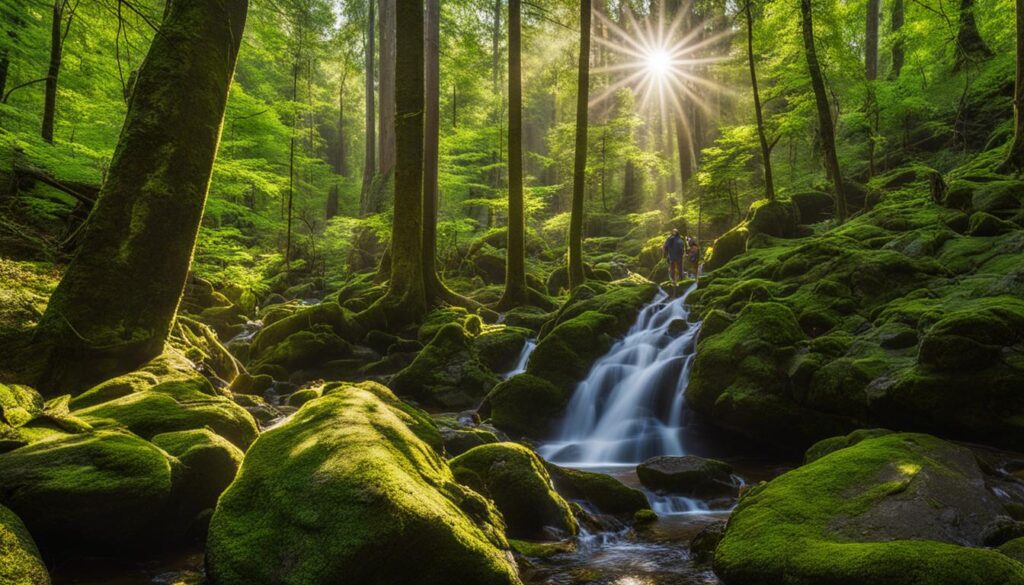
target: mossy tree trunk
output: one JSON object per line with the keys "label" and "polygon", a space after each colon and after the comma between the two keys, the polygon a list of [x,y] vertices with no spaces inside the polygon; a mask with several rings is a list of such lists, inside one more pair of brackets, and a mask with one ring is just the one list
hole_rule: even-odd
{"label": "mossy tree trunk", "polygon": [[506,266],[506,279],[504,292],[498,304],[499,309],[507,309],[528,302],[525,263],[525,227],[523,185],[522,126],[522,79],[521,56],[521,0],[509,0],[508,28],[509,32],[508,59],[508,93],[509,97],[508,126],[508,220]]}
{"label": "mossy tree trunk", "polygon": [[747,23],[747,53],[757,128],[762,157],[765,186],[765,195],[768,200],[774,201],[775,195],[772,167],[771,154],[772,149],[767,139],[757,78],[753,46],[753,29],[752,0],[746,0],[745,12]]}
{"label": "mossy tree trunk", "polygon": [[5,47],[0,55],[0,99],[2,99],[6,92],[6,85],[8,74],[10,61],[9,50]]}
{"label": "mossy tree trunk", "polygon": [[843,180],[837,156],[835,137],[831,111],[816,51],[813,28],[811,0],[801,0],[802,32],[806,58],[812,87],[815,95],[816,108],[818,116],[819,133],[826,172],[834,187],[835,213],[838,222],[845,222],[847,213]]}
{"label": "mossy tree trunk", "polygon": [[1013,102],[1014,108],[1014,134],[1006,160],[1001,167],[1004,172],[1019,172],[1024,170],[1024,0],[1016,0],[1016,60],[1015,83]]}
{"label": "mossy tree trunk", "polygon": [[582,251],[584,200],[586,184],[586,173],[589,85],[590,32],[591,16],[591,0],[581,0],[580,15],[580,45],[578,71],[575,152],[573,184],[568,250],[568,274],[569,286],[572,291],[585,281]]}
{"label": "mossy tree trunk", "polygon": [[371,0],[367,6],[367,28],[364,34],[365,64],[365,83],[364,87],[365,97],[365,122],[364,161],[360,202],[360,215],[364,216],[374,211],[371,199],[371,190],[376,167],[376,132],[374,67],[375,43],[375,14],[374,9],[375,3]]}
{"label": "mossy tree trunk", "polygon": [[363,316],[364,324],[369,328],[382,325],[392,327],[411,322],[421,317],[426,310],[427,300],[424,282],[424,268],[422,252],[423,222],[424,104],[424,0],[401,0],[396,7],[395,116],[394,120],[397,151],[394,172],[394,206],[390,255],[390,280],[387,294]]}
{"label": "mossy tree trunk", "polygon": [[877,80],[878,72],[880,9],[880,0],[868,0],[865,30],[865,79],[867,83],[867,93],[864,110],[869,120],[868,155],[869,169],[869,176],[874,176],[876,172],[876,144],[879,120],[879,114],[874,82]]}
{"label": "mossy tree trunk", "polygon": [[122,132],[103,186],[82,238],[79,251],[68,267],[36,331],[34,339],[42,369],[37,383],[47,395],[73,392],[132,369],[162,352],[185,284],[202,215],[221,130],[225,106],[247,12],[247,0],[172,0],[138,75]]}
{"label": "mossy tree trunk", "polygon": [[893,0],[891,12],[890,27],[890,31],[893,38],[892,43],[891,54],[892,66],[890,72],[890,79],[897,79],[900,75],[905,59],[905,50],[902,30],[905,19],[905,0]]}
{"label": "mossy tree trunk", "polygon": [[[52,10],[50,55],[47,75],[45,79],[44,106],[42,119],[41,136],[46,142],[53,143],[56,108],[58,81],[62,60],[63,44],[74,17],[75,7],[70,5],[68,0],[54,0]],[[65,25],[65,15],[67,20]]]}
{"label": "mossy tree trunk", "polygon": [[423,165],[423,226],[422,257],[424,280],[428,298],[438,295],[443,287],[436,271],[437,228],[439,197],[438,174],[439,148],[439,100],[440,96],[439,75],[439,35],[440,7],[439,0],[426,0],[425,43],[425,103]]}
{"label": "mossy tree trunk", "polygon": [[993,56],[992,52],[981,36],[978,29],[974,13],[975,7],[974,0],[960,0],[958,28],[956,42],[954,69],[958,71],[969,65],[985,60]]}
{"label": "mossy tree trunk", "polygon": [[386,178],[394,169],[396,157],[396,41],[396,0],[378,0],[379,23],[379,93],[378,174]]}

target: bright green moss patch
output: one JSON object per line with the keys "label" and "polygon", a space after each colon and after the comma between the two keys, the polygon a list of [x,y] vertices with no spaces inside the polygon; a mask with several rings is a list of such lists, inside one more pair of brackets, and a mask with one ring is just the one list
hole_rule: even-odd
{"label": "bright green moss patch", "polygon": [[614,515],[631,516],[649,508],[649,503],[643,492],[628,486],[610,475],[562,467],[546,462],[545,466],[558,493],[569,499],[586,501],[601,513]]}
{"label": "bright green moss patch", "polygon": [[451,460],[449,464],[457,481],[492,500],[504,517],[510,536],[537,539],[544,537],[547,529],[573,536],[579,528],[568,505],[552,487],[550,477],[539,457],[524,446],[514,443],[504,442],[476,447]]}
{"label": "bright green moss patch", "polygon": [[395,375],[389,385],[397,394],[410,397],[425,404],[450,408],[463,408],[475,406],[499,380],[478,358],[470,337],[460,324],[450,323],[440,329],[426,347],[417,354],[412,364]]}
{"label": "bright green moss patch", "polygon": [[753,490],[743,497],[715,554],[715,570],[727,585],[819,585],[825,583],[877,585],[971,585],[1024,583],[1024,565],[992,550],[962,546],[956,542],[972,542],[978,546],[985,524],[1005,511],[985,488],[976,461],[970,451],[925,435],[891,434],[866,439],[825,456]]}
{"label": "bright green moss patch", "polygon": [[199,429],[160,434],[152,438],[152,443],[177,459],[183,467],[175,488],[176,513],[186,520],[194,517],[203,510],[212,510],[221,494],[233,480],[243,459],[242,451],[225,439],[206,429]]}
{"label": "bright green moss patch", "polygon": [[330,393],[303,406],[288,422],[264,434],[249,450],[236,480],[221,498],[211,524],[207,548],[208,576],[217,585],[326,584],[343,582],[444,584],[464,583],[509,585],[519,583],[497,512],[485,499],[456,483],[440,455],[407,427],[408,413],[393,406],[397,399],[382,400],[378,395],[388,390],[337,385]]}
{"label": "bright green moss patch", "polygon": [[7,508],[0,506],[0,582],[9,585],[50,585],[50,579],[47,569],[40,556],[36,545],[28,531],[17,516]]}

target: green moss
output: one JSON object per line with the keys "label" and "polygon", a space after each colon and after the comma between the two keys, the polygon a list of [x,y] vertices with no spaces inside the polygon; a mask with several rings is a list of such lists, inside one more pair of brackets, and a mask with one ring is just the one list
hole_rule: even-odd
{"label": "green moss", "polygon": [[44,408],[43,398],[34,390],[27,386],[16,384],[0,384],[0,420],[14,427],[22,426],[40,414]]}
{"label": "green moss", "polygon": [[498,383],[498,378],[479,361],[464,328],[460,324],[451,323],[441,328],[426,347],[418,353],[412,363],[393,377],[389,385],[397,394],[411,397],[422,403],[450,408],[462,408],[474,406]]}
{"label": "green moss", "polygon": [[843,435],[821,440],[810,447],[805,454],[803,463],[808,464],[834,452],[857,444],[865,440],[890,434],[894,432],[887,429],[859,429],[847,435]]}
{"label": "green moss", "polygon": [[323,325],[329,327],[331,331],[343,339],[348,337],[354,327],[350,322],[349,314],[335,302],[324,302],[298,311],[277,321],[261,330],[253,340],[252,353],[252,358],[261,358],[263,352],[284,341],[291,336],[302,331],[312,330],[316,325]]}
{"label": "green moss", "polygon": [[[207,546],[207,564],[209,579],[221,585],[297,584],[312,585],[345,582],[386,583],[414,582],[429,585],[464,583],[511,585],[519,583],[497,512],[485,499],[456,483],[440,455],[407,427],[408,413],[393,406],[399,401],[392,395],[385,401],[377,396],[388,391],[340,385],[323,397],[306,404],[287,422],[263,435],[248,452],[236,480],[221,498],[212,521]],[[402,551],[397,563],[394,551]]]}
{"label": "green moss", "polygon": [[300,407],[305,403],[320,397],[320,392],[315,388],[304,388],[297,391],[288,396],[287,402],[287,406]]}
{"label": "green moss", "polygon": [[711,249],[710,256],[705,265],[706,270],[714,270],[722,267],[730,261],[744,252],[746,248],[746,243],[750,234],[749,230],[745,224],[741,223],[715,240]]}
{"label": "green moss", "polygon": [[391,408],[401,412],[403,423],[422,441],[439,453],[443,453],[443,442],[439,430],[431,417],[425,412],[399,399],[386,387],[376,382],[368,381],[356,382],[332,382],[324,385],[321,391],[323,396],[362,391],[369,392],[385,403]]}
{"label": "green moss", "polygon": [[243,459],[243,452],[223,438],[206,429],[197,429],[160,434],[152,438],[152,442],[182,463],[183,469],[175,487],[176,516],[188,520],[197,517],[202,511],[213,509],[220,495],[232,482]]}
{"label": "green moss", "polygon": [[68,548],[111,551],[112,547],[138,544],[139,540],[154,540],[165,529],[156,525],[172,496],[172,486],[180,470],[180,464],[155,446],[131,434],[114,431],[97,431],[69,436],[54,436],[0,456],[0,500],[20,517],[44,549]]}
{"label": "green moss", "polygon": [[579,380],[583,378],[594,360],[605,354],[613,343],[612,332],[616,331],[616,317],[596,311],[587,311],[569,319],[562,321],[539,342],[528,363],[527,372],[551,382],[568,394]]}
{"label": "green moss", "polygon": [[776,237],[790,237],[795,235],[797,227],[800,223],[800,210],[793,202],[763,199],[755,202],[750,207],[748,213],[748,229],[753,233],[759,233]]}
{"label": "green moss", "polygon": [[998,552],[1019,562],[1024,563],[1024,537],[1014,539],[998,547]]}
{"label": "green moss", "polygon": [[494,372],[501,373],[512,369],[528,338],[533,336],[530,330],[517,327],[501,325],[488,327],[480,334],[473,339],[472,345],[481,362]]}
{"label": "green moss", "polygon": [[570,396],[568,391],[561,389],[545,379],[527,373],[514,376],[498,384],[488,395],[485,402],[492,423],[507,432],[532,437],[543,436],[548,430],[550,422],[561,413]]}
{"label": "green moss", "polygon": [[136,371],[104,381],[73,398],[71,402],[72,408],[80,409],[106,402],[144,390],[156,385],[160,380],[154,374],[143,371]]}
{"label": "green moss", "polygon": [[864,440],[785,474],[743,497],[715,554],[715,572],[728,584],[791,585],[817,585],[823,583],[886,585],[926,584],[935,585],[1024,584],[1024,566],[994,551],[951,544],[941,532],[930,528],[930,517],[938,517],[943,509],[963,505],[959,498],[977,497],[984,489],[971,452],[924,435],[892,434]]}
{"label": "green moss", "polygon": [[319,366],[328,361],[348,357],[352,352],[350,344],[334,333],[333,328],[325,324],[316,324],[309,329],[296,332],[277,344],[271,345],[262,351],[252,367],[252,371],[257,374],[270,374],[283,370],[287,372]]}
{"label": "green moss", "polygon": [[562,467],[545,462],[545,466],[549,473],[557,492],[567,498],[577,500],[585,500],[601,513],[614,515],[631,516],[648,508],[649,504],[645,495],[639,490],[629,487],[610,475]]}
{"label": "green moss", "polygon": [[419,328],[417,334],[417,339],[421,342],[425,344],[429,343],[440,330],[447,325],[453,323],[462,324],[469,316],[468,311],[460,307],[444,307],[446,308],[437,309],[427,314]]}
{"label": "green moss", "polygon": [[570,553],[575,551],[575,546],[571,541],[561,542],[536,542],[509,538],[509,543],[513,550],[520,555],[530,558],[545,559],[561,554]]}
{"label": "green moss", "polygon": [[35,543],[28,531],[16,515],[5,507],[0,506],[0,582],[11,585],[50,585],[50,579],[47,569],[41,558]]}
{"label": "green moss", "polygon": [[549,527],[572,536],[577,532],[578,526],[567,503],[552,488],[550,478],[540,458],[527,448],[515,443],[506,442],[490,444],[476,447],[451,460],[449,464],[456,480],[493,501],[504,517],[509,535],[521,538],[542,538]]}

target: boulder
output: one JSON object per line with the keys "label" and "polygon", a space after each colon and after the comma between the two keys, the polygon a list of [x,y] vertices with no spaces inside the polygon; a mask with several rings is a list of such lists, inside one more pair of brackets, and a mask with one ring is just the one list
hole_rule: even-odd
{"label": "boulder", "polygon": [[251,367],[252,373],[270,375],[278,374],[278,378],[286,378],[286,374],[305,368],[315,368],[327,362],[348,357],[352,354],[352,348],[350,344],[335,333],[332,327],[326,324],[314,324],[309,329],[299,331],[260,352],[258,356]]}
{"label": "boulder", "polygon": [[708,270],[714,270],[723,266],[731,260],[745,251],[747,240],[750,236],[750,232],[746,225],[741,223],[741,224],[723,234],[715,240],[712,246],[711,255],[704,266]]}
{"label": "boulder", "polygon": [[832,217],[834,210],[834,199],[830,194],[819,191],[810,191],[792,194],[791,199],[792,203],[797,207],[801,224],[811,224],[823,221]]}
{"label": "boulder", "polygon": [[447,408],[463,408],[475,406],[500,380],[478,359],[465,329],[459,324],[451,323],[441,328],[427,346],[417,354],[413,362],[394,376],[389,385],[398,395],[411,397],[422,403]]}
{"label": "boulder", "polygon": [[513,368],[528,338],[534,336],[530,330],[518,327],[504,326],[495,326],[487,329],[472,340],[473,347],[481,362],[492,371],[498,373],[507,372]]}
{"label": "boulder", "polygon": [[611,475],[562,467],[545,461],[545,466],[548,471],[557,492],[565,498],[587,502],[600,513],[631,518],[638,512],[649,509],[649,502],[643,492],[626,485]]}
{"label": "boulder", "polygon": [[456,480],[493,501],[507,523],[507,533],[510,537],[534,539],[549,539],[553,536],[575,535],[579,528],[566,501],[552,489],[551,480],[540,458],[529,449],[516,443],[504,442],[476,447],[452,459],[449,464]]}
{"label": "boulder", "polygon": [[997,217],[984,211],[977,211],[970,216],[969,222],[968,233],[973,236],[986,237],[996,236],[1019,229],[1017,225],[1009,221]]}
{"label": "boulder", "polygon": [[0,583],[12,585],[47,585],[51,583],[49,574],[32,537],[19,518],[7,508],[0,506]]}
{"label": "boulder", "polygon": [[747,226],[751,233],[763,234],[782,238],[795,236],[797,232],[797,227],[800,223],[800,212],[798,207],[792,202],[765,199],[756,202],[751,205],[748,212]]}
{"label": "boulder", "polygon": [[867,439],[834,452],[748,491],[734,512],[715,555],[714,569],[726,585],[814,585],[822,583],[928,585],[979,585],[996,583],[1012,585],[1024,583],[1024,565],[993,550],[981,548],[984,531],[991,521],[1006,512],[987,487],[974,455],[967,449],[927,435],[896,433]]}
{"label": "boulder", "polygon": [[119,431],[102,430],[74,435],[56,435],[4,454],[0,456],[0,503],[17,513],[44,551],[70,549],[109,553],[119,547],[133,546],[160,539],[167,529],[165,511],[171,499],[175,479],[181,471],[181,464],[157,447],[132,434]]}
{"label": "boulder", "polygon": [[441,427],[440,432],[446,454],[453,457],[461,454],[473,448],[483,445],[500,442],[498,436],[492,431],[480,428],[466,427]]}
{"label": "boulder", "polygon": [[487,395],[482,412],[497,427],[510,433],[534,437],[543,436],[549,429],[550,422],[560,414],[569,400],[570,394],[543,378],[526,373],[514,376],[500,383]]}
{"label": "boulder", "polygon": [[706,498],[737,495],[739,486],[732,478],[733,470],[728,463],[712,459],[707,459],[692,455],[675,457],[671,456],[658,456],[645,461],[636,468],[637,475],[643,485],[652,491],[672,493],[688,496]]}
{"label": "boulder", "polygon": [[211,523],[207,547],[207,574],[213,585],[387,583],[511,585],[519,583],[516,567],[509,552],[500,515],[486,499],[457,483],[434,447],[423,441],[413,429],[432,424],[422,412],[417,415],[380,385],[356,386],[339,384],[304,406],[285,423],[262,436],[248,452],[234,483],[221,497]]}
{"label": "boulder", "polygon": [[725,534],[727,523],[726,521],[715,521],[707,525],[696,534],[691,541],[689,546],[691,558],[697,563],[702,564],[708,564],[713,561],[715,552]]}

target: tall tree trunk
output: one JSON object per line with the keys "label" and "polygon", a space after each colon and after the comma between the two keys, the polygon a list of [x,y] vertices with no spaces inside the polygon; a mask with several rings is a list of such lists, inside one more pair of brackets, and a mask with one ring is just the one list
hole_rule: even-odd
{"label": "tall tree trunk", "polygon": [[847,213],[843,180],[838,161],[832,115],[816,51],[813,29],[811,0],[801,0],[802,31],[806,57],[811,83],[815,96],[819,127],[819,132],[825,168],[829,179],[833,183],[836,220],[841,223],[845,221]]}
{"label": "tall tree trunk", "polygon": [[375,211],[372,199],[372,189],[373,177],[376,171],[376,164],[375,155],[376,151],[375,112],[374,64],[375,48],[375,23],[374,2],[371,0],[368,4],[367,28],[365,34],[365,84],[364,88],[365,102],[365,120],[364,159],[360,205],[360,215],[364,216]]}
{"label": "tall tree trunk", "polygon": [[422,248],[423,224],[424,100],[424,0],[401,0],[397,5],[396,16],[395,105],[394,123],[397,149],[394,171],[394,205],[391,244],[390,282],[387,293],[376,306],[383,310],[388,325],[393,326],[418,319],[426,310]]}
{"label": "tall tree trunk", "polygon": [[753,19],[751,5],[752,0],[747,0],[745,10],[747,22],[747,49],[752,91],[759,141],[761,150],[765,185],[765,195],[768,200],[774,201],[775,195],[770,147],[767,139],[763,116],[755,65],[753,43]]}
{"label": "tall tree trunk", "polygon": [[[293,115],[290,135],[289,152],[289,172],[288,189],[286,211],[286,235],[285,256],[286,272],[290,273],[291,250],[292,238],[293,204],[294,198],[296,136],[297,118]],[[299,62],[297,56],[293,68],[293,81],[292,102],[297,103],[297,92],[299,68]]]}
{"label": "tall tree trunk", "polygon": [[680,180],[681,178],[680,193],[694,173],[695,162],[693,154],[693,149],[692,138],[688,123],[685,118],[685,113],[677,113],[674,117],[675,131],[679,160]]}
{"label": "tall tree trunk", "polygon": [[954,68],[958,71],[971,64],[979,62],[992,57],[993,53],[981,36],[976,24],[974,0],[960,0],[958,30],[956,42],[955,61]]}
{"label": "tall tree trunk", "polygon": [[331,187],[328,193],[325,211],[325,219],[330,219],[338,215],[339,211],[340,196],[339,189],[339,185],[335,182]]}
{"label": "tall tree trunk", "polygon": [[868,0],[867,7],[865,38],[865,78],[868,84],[865,108],[865,112],[869,120],[868,159],[869,163],[869,176],[873,177],[876,173],[876,145],[877,127],[879,115],[874,83],[878,75],[878,60],[879,40],[880,0]]}
{"label": "tall tree trunk", "polygon": [[494,0],[492,31],[492,68],[491,72],[492,78],[492,93],[497,95],[499,91],[499,82],[500,72],[499,68],[500,54],[501,20],[502,0]]}
{"label": "tall tree trunk", "polygon": [[[380,69],[379,92],[379,122],[378,173],[382,176],[388,176],[394,168],[396,155],[396,116],[396,0],[378,0],[379,11],[380,51],[379,65]],[[422,17],[420,25],[422,29]]]}
{"label": "tall tree trunk", "polygon": [[338,150],[337,154],[336,171],[340,176],[345,177],[349,175],[347,140],[345,128],[345,83],[347,76],[347,71],[342,76],[339,89],[339,107],[337,129]]}
{"label": "tall tree trunk", "polygon": [[35,332],[36,358],[40,360],[38,387],[48,395],[75,393],[100,381],[131,370],[161,353],[183,292],[202,215],[221,130],[226,101],[247,12],[247,0],[172,0],[138,75],[125,122],[105,180],[81,240],[79,251],[68,267]]}
{"label": "tall tree trunk", "polygon": [[895,79],[899,77],[904,64],[905,56],[904,40],[902,30],[905,19],[905,0],[893,0],[891,15],[891,33],[893,37],[891,53],[892,63],[892,67],[890,73],[890,78]]}
{"label": "tall tree trunk", "polygon": [[6,85],[8,74],[10,61],[9,54],[9,49],[4,48],[0,56],[0,99],[2,99],[6,92]]}
{"label": "tall tree trunk", "polygon": [[497,306],[502,310],[526,303],[528,299],[525,264],[525,226],[523,193],[522,120],[521,25],[521,0],[509,0],[508,9],[508,95],[509,99],[508,118],[508,218],[505,290]]}
{"label": "tall tree trunk", "polygon": [[439,194],[438,180],[440,95],[439,74],[439,33],[440,5],[439,0],[426,0],[425,43],[425,83],[424,87],[425,101],[423,165],[423,232],[422,254],[423,272],[428,301],[438,296],[443,286],[437,274],[435,265]]}
{"label": "tall tree trunk", "polygon": [[1024,169],[1024,0],[1016,0],[1016,76],[1013,102],[1014,106],[1014,135],[1011,143],[1006,161],[1002,164],[1002,170],[1006,172],[1014,171],[1019,172]]}
{"label": "tall tree trunk", "polygon": [[575,289],[585,281],[582,253],[584,199],[586,183],[587,141],[588,119],[591,0],[581,0],[580,17],[580,45],[578,71],[575,152],[573,187],[568,248],[568,276],[570,291]]}
{"label": "tall tree trunk", "polygon": [[64,12],[66,0],[54,0],[52,12],[50,58],[45,84],[44,110],[42,120],[41,136],[48,144],[53,142],[58,80],[61,66],[64,36],[63,31]]}

